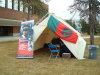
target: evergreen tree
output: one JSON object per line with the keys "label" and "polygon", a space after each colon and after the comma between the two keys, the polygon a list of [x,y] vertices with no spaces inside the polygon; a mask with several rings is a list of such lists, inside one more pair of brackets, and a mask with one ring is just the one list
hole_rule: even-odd
{"label": "evergreen tree", "polygon": [[100,18],[100,1],[98,0],[74,0],[74,4],[70,7],[74,10],[72,11],[79,11],[80,13],[81,18],[85,18],[84,17],[88,18],[90,29],[90,44],[93,45],[94,43],[94,32],[95,30],[93,29],[96,29],[97,22],[97,18]]}

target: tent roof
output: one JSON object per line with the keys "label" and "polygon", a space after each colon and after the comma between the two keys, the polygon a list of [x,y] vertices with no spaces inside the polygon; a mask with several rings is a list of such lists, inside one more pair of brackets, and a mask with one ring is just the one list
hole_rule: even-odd
{"label": "tent roof", "polygon": [[73,54],[77,59],[84,59],[84,54],[86,43],[84,39],[80,36],[80,33],[75,30],[75,29],[65,22],[60,18],[52,14],[51,14],[40,23],[38,24],[40,25],[35,25],[34,28],[34,49],[37,49],[42,48],[45,43],[49,43],[52,39],[52,38],[56,37],[55,36],[54,32],[53,32],[49,29],[47,25],[48,21],[48,20],[51,15],[57,19],[61,22],[66,25],[71,29],[77,33],[79,37],[78,36],[78,40],[76,44],[74,44],[70,42],[64,41],[66,40],[61,39],[63,42]]}

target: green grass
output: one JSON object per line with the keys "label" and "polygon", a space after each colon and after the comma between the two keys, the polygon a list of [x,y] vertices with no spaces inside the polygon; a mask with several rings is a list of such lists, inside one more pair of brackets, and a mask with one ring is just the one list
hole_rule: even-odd
{"label": "green grass", "polygon": [[[98,59],[94,60],[90,59],[88,59],[88,49],[86,46],[85,55],[86,59],[82,60],[78,60],[74,58],[68,59],[57,58],[56,60],[51,59],[49,63],[48,60],[48,58],[50,54],[49,50],[43,48],[36,51],[35,52],[35,58],[33,59],[16,59],[16,55],[18,47],[18,42],[16,41],[10,41],[8,42],[0,42],[0,75],[100,75],[100,48],[99,49],[98,55]],[[100,38],[96,38],[95,40],[95,44],[100,46]],[[89,39],[84,39],[87,41],[87,45],[89,45]]]}

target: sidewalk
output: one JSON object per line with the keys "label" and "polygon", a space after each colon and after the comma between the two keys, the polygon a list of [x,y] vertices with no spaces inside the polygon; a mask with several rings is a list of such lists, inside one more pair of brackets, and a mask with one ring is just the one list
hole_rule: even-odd
{"label": "sidewalk", "polygon": [[[90,36],[86,36],[88,37],[82,37],[85,38],[90,38]],[[100,36],[94,36],[94,38],[100,37]]]}
{"label": "sidewalk", "polygon": [[[12,36],[4,36],[0,37],[0,42],[9,41],[18,40],[19,36],[16,37]],[[86,36],[88,37],[82,37],[85,38],[90,38],[90,36]],[[100,37],[100,36],[94,36],[94,38]]]}
{"label": "sidewalk", "polygon": [[10,36],[4,36],[0,37],[0,42],[8,41],[17,40],[18,40],[19,37],[17,36],[18,37]]}

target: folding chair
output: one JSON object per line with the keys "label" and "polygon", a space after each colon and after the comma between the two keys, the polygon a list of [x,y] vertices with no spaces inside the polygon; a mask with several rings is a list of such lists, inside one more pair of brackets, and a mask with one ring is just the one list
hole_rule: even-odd
{"label": "folding chair", "polygon": [[[50,60],[52,56],[56,56],[55,58],[56,60],[57,56],[59,56],[59,54],[60,50],[56,48],[58,47],[57,46],[52,44],[49,44],[48,46],[50,50],[51,53],[49,59]],[[54,54],[52,53],[56,53],[56,55]]]}

